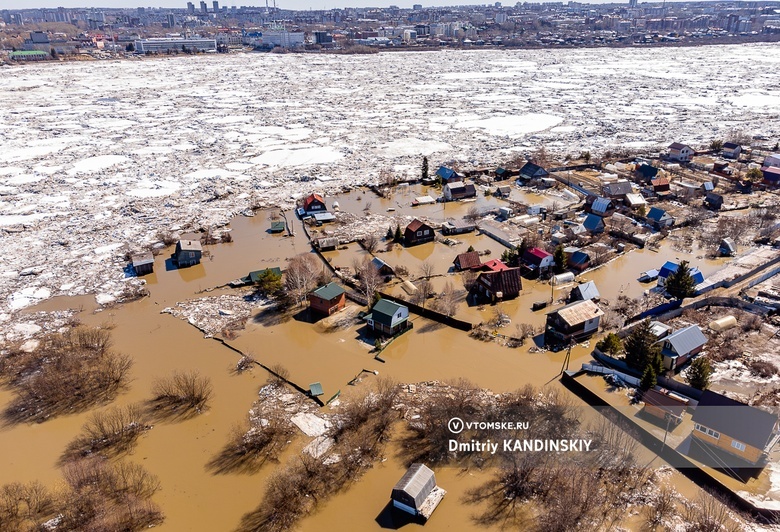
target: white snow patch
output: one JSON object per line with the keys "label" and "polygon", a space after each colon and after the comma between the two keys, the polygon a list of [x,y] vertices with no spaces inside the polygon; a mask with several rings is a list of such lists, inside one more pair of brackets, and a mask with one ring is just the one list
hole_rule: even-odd
{"label": "white snow patch", "polygon": [[96,302],[100,305],[105,305],[114,302],[116,299],[113,295],[104,293],[100,293],[95,296],[95,298]]}
{"label": "white snow patch", "polygon": [[563,118],[551,115],[539,114],[529,114],[525,115],[512,115],[500,117],[493,117],[475,120],[467,120],[455,124],[455,128],[464,129],[482,128],[492,135],[509,136],[521,136],[530,133],[542,131],[550,128],[562,122]]}
{"label": "white snow patch", "polygon": [[399,139],[386,144],[382,147],[384,156],[389,158],[419,155],[430,155],[435,152],[439,152],[451,150],[452,146],[447,143],[438,141],[424,140],[418,138],[408,137],[407,138]]}
{"label": "white snow patch", "polygon": [[343,154],[339,153],[334,147],[315,147],[311,148],[271,150],[251,160],[253,163],[262,164],[272,167],[289,167],[333,163],[343,158]]}
{"label": "white snow patch", "polygon": [[117,155],[102,155],[81,160],[75,163],[72,169],[67,172],[70,175],[75,175],[81,173],[92,173],[107,169],[130,160],[128,157]]}
{"label": "white snow patch", "polygon": [[291,422],[295,424],[303,433],[310,437],[315,437],[322,436],[330,426],[329,422],[311,413],[298,413],[291,417]]}

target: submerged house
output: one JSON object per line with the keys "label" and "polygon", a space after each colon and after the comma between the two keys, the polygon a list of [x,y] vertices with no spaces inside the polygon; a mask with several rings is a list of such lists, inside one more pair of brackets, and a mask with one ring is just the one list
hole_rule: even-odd
{"label": "submerged house", "polygon": [[178,267],[185,267],[199,264],[202,256],[202,246],[200,240],[186,240],[182,239],[177,242],[174,254],[174,259]]}
{"label": "submerged house", "polygon": [[408,322],[409,315],[409,311],[407,307],[386,299],[380,299],[374,306],[369,314],[363,318],[374,332],[389,336],[393,336],[405,330],[411,326]]}
{"label": "submerged house", "polygon": [[131,261],[133,269],[136,275],[140,276],[153,273],[154,263],[154,255],[150,252],[145,252],[131,255]]}
{"label": "submerged house", "polygon": [[591,259],[588,253],[581,250],[577,250],[572,253],[568,255],[567,266],[570,268],[581,272],[586,269],[590,266]]}
{"label": "submerged house", "polygon": [[444,166],[440,166],[436,171],[435,175],[441,179],[442,183],[448,183],[462,180],[462,176],[461,176],[454,170]]}
{"label": "submerged house", "polygon": [[719,254],[722,256],[734,256],[737,252],[737,246],[732,238],[724,238],[721,242],[719,248]]}
{"label": "submerged house", "polygon": [[462,220],[448,220],[442,224],[442,233],[446,235],[461,234],[472,232],[476,229],[476,224]]}
{"label": "submerged house", "polygon": [[675,426],[681,424],[683,415],[686,410],[689,403],[689,399],[663,388],[656,387],[645,391],[642,395],[642,400],[644,404],[642,411],[647,414],[671,423]]}
{"label": "submerged house", "polygon": [[412,465],[394,487],[391,494],[393,507],[410,514],[427,520],[445,495],[446,491],[436,485],[434,472],[422,463],[416,463]]}
{"label": "submerged house", "polygon": [[[663,287],[667,279],[672,273],[676,272],[679,267],[679,264],[672,261],[667,261],[658,272],[658,286]],[[698,285],[704,281],[704,274],[696,267],[690,267],[690,275],[693,279],[695,285]]]}
{"label": "submerged house", "polygon": [[588,282],[580,284],[572,289],[569,297],[570,301],[583,301],[590,300],[599,301],[600,297],[600,294],[594,281],[588,281]]}
{"label": "submerged house", "polygon": [[308,296],[310,307],[315,312],[325,315],[330,315],[344,308],[346,303],[346,293],[344,289],[335,283],[331,282],[312,291]]}
{"label": "submerged house", "polygon": [[666,370],[676,371],[694,356],[702,351],[703,347],[707,342],[707,338],[697,324],[691,326],[681,329],[661,339],[657,343],[661,345],[661,353],[663,357],[663,365]]}
{"label": "submerged house", "polygon": [[481,269],[482,263],[478,251],[472,251],[458,254],[453,262],[456,271],[471,270]]}
{"label": "submerged house", "polygon": [[523,266],[532,276],[537,276],[545,273],[549,270],[554,267],[555,264],[553,255],[545,250],[535,247],[536,248],[527,249],[521,258]]}
{"label": "submerged house", "polygon": [[604,313],[593,300],[574,302],[547,314],[545,336],[545,344],[567,344],[573,341],[577,342],[589,337],[598,331],[600,318]]}
{"label": "submerged house", "polygon": [[472,182],[458,181],[456,182],[449,182],[444,185],[443,190],[443,194],[445,201],[452,201],[476,197],[476,188]]}
{"label": "submerged house", "polygon": [[475,298],[492,302],[516,298],[522,289],[522,280],[520,268],[505,268],[488,271],[484,271],[480,273],[474,285],[473,289]]}
{"label": "submerged house", "polygon": [[304,199],[303,203],[303,207],[304,211],[308,214],[312,214],[327,211],[324,199],[321,195],[317,194],[311,194]]}
{"label": "submerged house", "polygon": [[433,241],[435,236],[434,231],[430,226],[415,218],[405,229],[404,234],[404,244],[407,246],[411,246]]}
{"label": "submerged house", "polygon": [[[739,458],[756,466],[763,460],[777,439],[778,418],[775,414],[756,408],[706,389],[702,395],[693,415],[694,429],[691,435],[697,441]],[[723,462],[719,461],[722,467]]]}

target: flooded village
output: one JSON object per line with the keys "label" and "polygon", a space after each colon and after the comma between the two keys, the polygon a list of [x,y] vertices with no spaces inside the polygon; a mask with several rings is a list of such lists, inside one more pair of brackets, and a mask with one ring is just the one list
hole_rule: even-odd
{"label": "flooded village", "polygon": [[[127,289],[116,301],[86,296],[53,298],[18,311],[0,352],[3,467],[0,529],[139,529],[150,525],[166,530],[337,530],[367,530],[383,528],[569,530],[573,529],[750,530],[776,523],[780,508],[779,377],[780,227],[777,216],[780,157],[776,144],[756,138],[694,146],[676,143],[662,149],[557,160],[542,149],[489,168],[424,158],[415,177],[384,170],[376,182],[337,187],[316,179],[301,184],[287,205],[261,205],[221,226],[161,231],[153,245],[127,241],[120,260]],[[520,438],[547,440],[582,438],[594,443],[593,453],[451,451],[447,443]],[[451,429],[448,420],[527,421],[527,429]]]}

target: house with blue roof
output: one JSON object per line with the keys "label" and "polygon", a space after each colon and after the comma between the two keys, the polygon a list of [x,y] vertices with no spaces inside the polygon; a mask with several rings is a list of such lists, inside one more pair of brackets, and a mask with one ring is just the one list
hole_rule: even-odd
{"label": "house with blue roof", "polygon": [[600,294],[594,281],[588,281],[590,282],[583,283],[573,288],[570,294],[569,301],[584,301],[589,300],[600,301]]}
{"label": "house with blue roof", "polygon": [[[672,261],[667,261],[658,272],[658,286],[663,287],[667,279],[672,273],[676,272],[679,267],[679,264]],[[705,281],[704,280],[704,274],[696,267],[690,267],[690,275],[693,279],[696,286]]]}
{"label": "house with blue roof", "polygon": [[435,175],[442,179],[443,183],[453,182],[462,180],[462,176],[459,175],[455,170],[448,168],[444,166],[440,166],[437,171]]}
{"label": "house with blue roof", "polygon": [[673,226],[675,222],[675,219],[665,211],[657,207],[652,207],[646,216],[647,220],[654,228],[659,229],[666,227],[667,228]]}
{"label": "house with blue roof", "polygon": [[538,165],[529,161],[522,167],[519,174],[520,178],[527,180],[540,179],[549,176],[549,173],[545,169]]}
{"label": "house with blue roof", "polygon": [[601,217],[591,213],[592,214],[588,214],[583,224],[586,230],[591,233],[600,233],[604,231],[605,225]]}

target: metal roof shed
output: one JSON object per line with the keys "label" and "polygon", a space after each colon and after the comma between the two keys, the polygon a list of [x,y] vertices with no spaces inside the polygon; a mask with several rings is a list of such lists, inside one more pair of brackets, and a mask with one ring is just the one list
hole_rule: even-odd
{"label": "metal roof shed", "polygon": [[413,515],[428,519],[447,492],[436,485],[435,475],[431,469],[421,463],[414,463],[407,471],[392,490],[391,498],[394,507]]}

